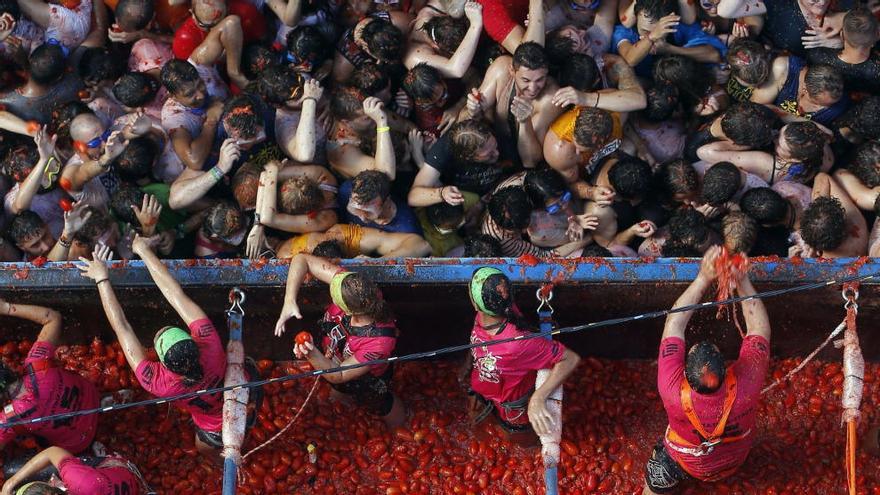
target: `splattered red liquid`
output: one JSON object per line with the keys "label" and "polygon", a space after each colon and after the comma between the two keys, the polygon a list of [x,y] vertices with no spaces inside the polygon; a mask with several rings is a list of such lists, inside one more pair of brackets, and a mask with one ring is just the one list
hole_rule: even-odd
{"label": "splattered red liquid", "polygon": [[[324,382],[296,425],[283,437],[244,462],[242,494],[498,494],[543,494],[542,464],[537,450],[527,450],[502,441],[492,425],[471,429],[466,425],[466,398],[456,378],[459,362],[400,363],[395,370],[395,390],[406,402],[410,415],[405,427],[389,432],[375,416],[330,400],[330,389]],[[611,493],[626,494],[641,493],[644,462],[665,427],[665,416],[656,389],[656,361],[586,359],[565,385],[563,451],[559,475],[561,494]],[[839,424],[842,372],[839,363],[812,362],[789,383],[776,388],[761,401],[755,435],[755,446],[744,466],[733,477],[717,483],[687,485],[682,494],[844,494],[843,450],[846,436]],[[192,426],[186,414],[169,405],[111,412],[102,416],[97,439],[135,462],[159,494],[220,494],[221,470],[200,458],[194,447]],[[147,396],[135,383],[118,345],[95,341],[89,346],[60,347],[58,353],[60,364],[95,381],[104,392],[133,387],[139,399]],[[283,428],[299,406],[313,379],[268,385],[266,401],[245,444],[245,452]],[[880,364],[868,364],[860,434],[880,422],[877,376]],[[877,458],[858,452],[859,493],[876,494],[880,481]],[[2,360],[19,371],[30,342],[0,345]],[[266,375],[277,376],[300,371],[294,364],[260,360],[259,367]],[[782,376],[799,362],[791,359],[772,362],[768,382]],[[317,463],[309,463],[306,447],[310,442],[316,446]]]}

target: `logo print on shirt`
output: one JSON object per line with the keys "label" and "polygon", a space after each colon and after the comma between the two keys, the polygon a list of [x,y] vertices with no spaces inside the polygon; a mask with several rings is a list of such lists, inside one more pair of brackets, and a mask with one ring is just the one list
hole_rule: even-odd
{"label": "logo print on shirt", "polygon": [[486,354],[475,361],[475,365],[479,373],[480,380],[485,382],[496,383],[500,383],[500,378],[497,366],[497,361],[502,358],[493,355],[490,351],[486,350]]}

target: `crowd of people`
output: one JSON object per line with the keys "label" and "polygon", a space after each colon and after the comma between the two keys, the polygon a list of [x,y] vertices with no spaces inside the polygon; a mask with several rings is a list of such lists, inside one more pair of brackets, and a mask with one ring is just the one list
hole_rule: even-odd
{"label": "crowd of people", "polygon": [[879,37],[877,15],[868,7],[826,0],[703,0],[696,2],[669,0],[427,0],[106,0],[1,0],[0,54],[5,60],[0,81],[0,190],[5,193],[0,260],[76,260],[104,244],[122,258],[131,258],[134,235],[146,237],[162,258],[291,257],[301,252],[333,257],[699,256],[714,244],[749,255],[840,257],[869,255],[880,249],[872,228],[880,183],[880,63],[873,49]]}

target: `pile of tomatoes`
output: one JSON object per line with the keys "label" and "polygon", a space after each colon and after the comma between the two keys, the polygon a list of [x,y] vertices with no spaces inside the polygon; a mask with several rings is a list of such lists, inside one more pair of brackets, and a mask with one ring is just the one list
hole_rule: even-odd
{"label": "pile of tomatoes", "polygon": [[[468,425],[466,396],[459,381],[459,361],[426,361],[396,365],[394,390],[406,403],[410,415],[405,426],[388,432],[381,420],[332,396],[323,380],[295,425],[281,437],[245,460],[238,492],[246,495],[290,493],[339,495],[444,494],[543,495],[543,464],[538,449],[527,449],[507,442],[490,420],[475,428]],[[565,385],[563,442],[559,481],[561,494],[612,493],[641,494],[644,464],[665,427],[665,414],[656,390],[656,363],[648,361],[615,361],[587,358]],[[754,447],[745,465],[731,478],[709,485],[690,484],[682,492],[686,494],[844,494],[845,478],[843,467],[845,436],[839,422],[842,373],[839,363],[815,362],[762,399]],[[158,494],[220,494],[221,466],[199,456],[193,444],[193,430],[187,414],[172,405],[162,405],[111,412],[101,416],[98,440],[136,463]],[[135,399],[146,398],[131,374],[118,345],[95,341],[89,346],[62,347],[57,351],[60,364],[93,380],[105,394],[133,388]],[[281,430],[296,413],[315,381],[310,378],[268,385],[266,397],[242,452],[246,452]],[[868,364],[859,433],[880,422],[880,394],[876,379],[880,365]],[[860,494],[880,495],[879,461],[860,451],[858,459]],[[265,376],[277,377],[310,369],[300,363],[262,361],[257,364]],[[0,345],[3,361],[11,365],[21,365],[31,342]],[[799,362],[791,359],[772,362],[770,381],[782,376]],[[312,460],[306,447],[315,446]]]}

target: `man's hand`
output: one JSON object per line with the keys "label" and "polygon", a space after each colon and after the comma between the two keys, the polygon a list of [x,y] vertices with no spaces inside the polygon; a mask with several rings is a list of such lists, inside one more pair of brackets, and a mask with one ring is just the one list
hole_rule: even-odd
{"label": "man's hand", "polygon": [[63,213],[64,223],[62,237],[69,238],[79,231],[91,217],[92,212],[86,210],[87,204],[82,202],[78,202],[73,204],[72,210]]}
{"label": "man's hand", "polygon": [[138,256],[143,257],[142,254],[149,252],[152,252],[152,243],[150,239],[136,234],[132,242],[132,252]]}
{"label": "man's hand", "polygon": [[656,44],[657,43],[662,41],[667,35],[676,33],[681,17],[675,14],[670,14],[660,19],[648,35],[649,40]]}
{"label": "man's hand", "polygon": [[221,146],[219,159],[217,165],[224,174],[229,172],[234,164],[240,157],[241,153],[240,148],[234,139],[230,138],[226,138]]}
{"label": "man's hand", "polygon": [[126,127],[127,134],[133,137],[138,137],[146,135],[152,129],[152,122],[143,111],[138,111],[135,115],[134,120],[129,124]]}
{"label": "man's hand", "polygon": [[452,109],[448,109],[443,112],[439,126],[438,124],[438,129],[441,135],[445,134],[457,121],[458,117],[458,112]]}
{"label": "man's hand", "polygon": [[839,34],[834,32],[832,28],[828,27],[818,31],[811,29],[805,30],[805,36],[802,36],[802,44],[805,49],[809,49],[821,47],[836,49],[840,49],[843,48],[843,41]]}
{"label": "man's hand", "polygon": [[99,164],[103,167],[107,167],[111,161],[112,161],[122,153],[128,145],[129,143],[122,135],[122,131],[114,131],[109,136],[105,144],[102,156],[103,162],[99,161]]}
{"label": "man's hand", "polygon": [[34,140],[38,150],[39,156],[41,160],[47,160],[54,155],[55,147],[56,147],[57,135],[49,136],[44,125],[40,129],[34,137]]}
{"label": "man's hand", "polygon": [[255,224],[251,229],[247,237],[246,246],[246,254],[250,260],[257,260],[267,245],[263,225]]}
{"label": "man's hand", "polygon": [[307,341],[302,344],[295,344],[293,349],[295,357],[298,359],[308,359],[309,355],[316,351],[315,345],[311,342]]}
{"label": "man's hand", "polygon": [[729,38],[728,46],[732,44],[736,39],[745,39],[750,36],[750,32],[748,27],[743,21],[742,23],[739,19],[733,24]]}
{"label": "man's hand", "polygon": [[140,39],[145,37],[145,33],[141,30],[130,32],[123,31],[115,22],[108,30],[108,37],[111,42],[125,44],[132,43]]}
{"label": "man's hand", "polygon": [[482,17],[482,6],[480,3],[473,1],[469,1],[465,4],[464,11],[465,15],[469,22],[471,26],[481,26],[483,18]]}
{"label": "man's hand", "polygon": [[467,96],[466,108],[470,116],[474,118],[478,117],[483,114],[484,108],[483,104],[484,98],[477,88],[472,88],[470,93]]}
{"label": "man's hand", "polygon": [[568,228],[566,233],[569,240],[573,242],[576,241],[580,241],[583,237],[583,232],[586,230],[592,231],[597,229],[599,225],[599,219],[596,215],[581,214],[568,217]]}
{"label": "man's hand", "polygon": [[592,186],[587,199],[594,201],[598,206],[610,206],[613,202],[616,193],[608,187],[604,186]]}
{"label": "man's hand", "polygon": [[529,420],[536,434],[540,436],[549,434],[556,425],[549,410],[546,406],[546,398],[537,394],[533,394],[528,404],[528,414]]}
{"label": "man's hand", "polygon": [[162,209],[162,206],[154,195],[144,195],[140,209],[137,205],[130,205],[141,227],[141,233],[146,237],[152,236],[155,231]]}
{"label": "man's hand", "polygon": [[381,100],[375,97],[369,97],[364,100],[363,105],[364,112],[368,116],[379,126],[386,126],[388,121],[387,116],[384,110],[384,105]]}
{"label": "man's hand", "polygon": [[716,262],[721,253],[721,246],[711,246],[705,253],[702,260],[698,277],[702,277],[705,281],[710,282],[714,281],[717,277]]}
{"label": "man's hand", "polygon": [[395,104],[395,113],[402,117],[407,117],[410,112],[412,107],[409,96],[403,89],[399,89],[394,98]]}
{"label": "man's hand", "polygon": [[638,223],[637,223],[630,228],[633,234],[639,237],[643,238],[647,238],[652,236],[656,231],[656,225],[652,221],[644,220]]}
{"label": "man's hand", "polygon": [[282,308],[281,315],[276,323],[275,330],[275,335],[279,337],[285,332],[285,324],[289,319],[294,317],[298,319],[303,319],[300,310],[295,300],[289,303],[285,303],[284,307]]}
{"label": "man's hand", "polygon": [[155,244],[157,250],[164,256],[168,256],[173,249],[176,241],[176,237],[173,231],[165,231],[151,237],[156,239]]}
{"label": "man's hand", "polygon": [[464,197],[458,188],[454,186],[443,186],[441,189],[441,199],[446,203],[454,206],[459,205],[464,203]]}
{"label": "man's hand", "polygon": [[206,113],[206,120],[214,122],[219,122],[222,115],[224,105],[222,101],[216,100],[212,101]]}
{"label": "man's hand", "polygon": [[314,79],[310,79],[305,82],[303,88],[303,101],[307,98],[314,98],[316,104],[321,98],[323,94],[323,89],[318,80]]}
{"label": "man's hand", "polygon": [[81,270],[81,275],[97,282],[109,278],[109,273],[106,262],[114,256],[109,247],[103,244],[98,244],[93,251],[93,259],[89,260],[83,257],[79,258],[80,263],[77,267]]}
{"label": "man's hand", "polygon": [[557,90],[551,100],[554,105],[558,107],[565,107],[570,105],[581,106],[587,106],[587,94],[579,91],[570,86]]}
{"label": "man's hand", "polygon": [[510,109],[516,120],[520,124],[524,123],[531,118],[533,111],[533,106],[531,102],[519,96],[514,96],[511,102]]}

